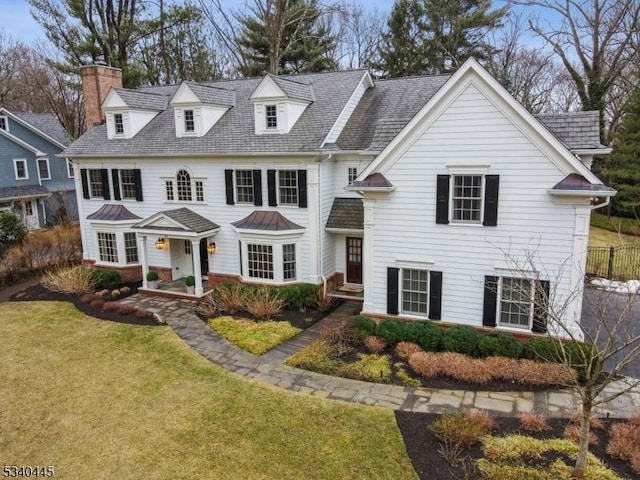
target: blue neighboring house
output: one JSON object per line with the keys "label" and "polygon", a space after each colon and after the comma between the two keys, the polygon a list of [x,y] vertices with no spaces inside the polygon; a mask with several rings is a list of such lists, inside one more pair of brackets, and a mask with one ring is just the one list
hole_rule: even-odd
{"label": "blue neighboring house", "polygon": [[35,230],[53,223],[62,206],[69,209],[73,219],[77,221],[77,203],[76,199],[73,166],[67,158],[58,156],[71,141],[60,123],[54,115],[43,113],[15,113],[0,107],[0,211],[14,211],[22,218],[28,230]]}

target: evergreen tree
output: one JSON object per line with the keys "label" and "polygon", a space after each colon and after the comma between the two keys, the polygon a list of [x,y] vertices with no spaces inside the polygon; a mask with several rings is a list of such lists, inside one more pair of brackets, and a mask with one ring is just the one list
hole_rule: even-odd
{"label": "evergreen tree", "polygon": [[636,89],[626,104],[625,113],[614,141],[614,151],[602,172],[611,186],[618,190],[618,194],[613,199],[612,211],[615,215],[639,218],[640,214],[640,89]]}
{"label": "evergreen tree", "polygon": [[238,41],[245,63],[240,69],[244,76],[258,76],[267,73],[282,74],[329,70],[337,67],[336,62],[331,58],[329,53],[334,47],[336,40],[332,35],[328,26],[321,22],[321,12],[316,0],[255,0],[251,15],[245,15],[240,18],[242,33]]}
{"label": "evergreen tree", "polygon": [[424,73],[427,69],[423,49],[423,35],[421,21],[424,12],[420,0],[396,0],[392,9],[387,25],[388,31],[383,34],[380,49],[381,62],[377,67],[390,77],[396,77],[407,76]]}

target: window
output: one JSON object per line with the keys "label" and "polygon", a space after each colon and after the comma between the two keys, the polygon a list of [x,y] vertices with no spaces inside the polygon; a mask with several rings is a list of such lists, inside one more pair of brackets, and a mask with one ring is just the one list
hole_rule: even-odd
{"label": "window", "polygon": [[356,167],[348,167],[347,171],[348,181],[348,185],[350,185],[354,182],[358,175],[358,168]]}
{"label": "window", "polygon": [[91,198],[104,198],[103,182],[102,173],[100,169],[89,169],[88,172],[89,189]]}
{"label": "window", "polygon": [[265,111],[266,129],[275,129],[278,127],[277,122],[277,105],[265,105]]}
{"label": "window", "polygon": [[68,177],[70,178],[74,178],[74,169],[71,160],[67,159],[67,167]]}
{"label": "window", "polygon": [[114,263],[118,263],[118,253],[115,233],[97,232],[98,242],[99,258],[101,262]]}
{"label": "window", "polygon": [[254,204],[253,170],[236,170],[236,183],[237,203],[243,203]]}
{"label": "window", "polygon": [[24,208],[24,212],[26,216],[32,216],[34,215],[33,210],[33,205],[31,201],[25,201],[24,203],[23,201]]}
{"label": "window", "polygon": [[5,116],[0,116],[0,129],[4,130],[8,132],[9,131],[8,122],[8,118]]}
{"label": "window", "polygon": [[279,204],[284,205],[298,205],[298,195],[297,174],[297,170],[278,170],[279,184],[279,189],[280,199]]}
{"label": "window", "polygon": [[125,251],[126,263],[129,264],[133,264],[138,263],[138,254],[136,232],[124,232]]}
{"label": "window", "polygon": [[295,244],[286,244],[282,246],[283,252],[283,280],[296,280],[296,253]]}
{"label": "window", "polygon": [[167,201],[190,202],[205,202],[204,185],[204,179],[194,179],[188,171],[184,169],[177,171],[175,178],[168,179],[164,179],[165,187],[165,195]]}
{"label": "window", "polygon": [[201,181],[196,180],[195,183],[196,197],[196,201],[199,202],[204,202],[204,195],[203,182]]}
{"label": "window", "polygon": [[165,181],[166,194],[166,198],[169,202],[174,200],[174,195],[173,182],[172,180],[169,180]]}
{"label": "window", "polygon": [[195,132],[194,110],[184,110],[184,126],[185,132]]}
{"label": "window", "polygon": [[187,255],[191,255],[192,253],[192,245],[190,240],[184,240],[184,253]]}
{"label": "window", "polygon": [[460,223],[480,223],[482,219],[483,181],[482,175],[453,175],[452,207],[453,213],[453,222]]}
{"label": "window", "polygon": [[517,278],[503,277],[500,279],[499,294],[499,322],[500,326],[524,329],[528,330],[531,329],[533,316],[534,294],[535,281],[529,279]]}
{"label": "window", "polygon": [[48,158],[38,158],[37,161],[38,171],[40,180],[46,180],[50,179],[49,165]]}
{"label": "window", "polygon": [[28,175],[27,164],[26,159],[14,159],[15,176],[17,180],[28,179]]}
{"label": "window", "polygon": [[177,174],[176,181],[177,179],[177,197],[179,201],[192,201],[191,182],[191,178],[189,173],[184,170],[180,170]]}
{"label": "window", "polygon": [[124,133],[124,127],[123,114],[119,113],[115,113],[117,114],[114,114],[114,130],[116,135],[123,135]]}
{"label": "window", "polygon": [[250,278],[265,279],[274,279],[273,262],[273,248],[271,245],[249,244],[247,245],[248,263],[248,273]]}
{"label": "window", "polygon": [[135,179],[134,170],[130,169],[124,169],[119,171],[121,191],[122,199],[136,199],[136,186]]}
{"label": "window", "polygon": [[409,269],[402,269],[402,285],[401,310],[403,314],[410,314],[414,315],[427,316],[428,312],[428,290],[429,284],[428,280],[429,276],[427,270]]}

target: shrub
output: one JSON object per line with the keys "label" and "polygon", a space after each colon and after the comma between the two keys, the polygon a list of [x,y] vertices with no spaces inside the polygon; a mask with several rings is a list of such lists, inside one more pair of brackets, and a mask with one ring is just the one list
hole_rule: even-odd
{"label": "shrub", "polygon": [[146,275],[146,280],[149,281],[158,281],[159,277],[159,274],[155,271],[148,271]]}
{"label": "shrub", "polygon": [[122,278],[120,273],[115,270],[94,270],[93,273],[97,288],[112,290],[120,286],[122,282]]}
{"label": "shrub", "polygon": [[103,312],[109,312],[118,310],[119,306],[119,302],[115,302],[111,301],[113,302],[105,302],[102,308]]}
{"label": "shrub", "polygon": [[489,432],[495,429],[497,425],[494,419],[485,411],[474,408],[465,413],[465,417],[471,421],[477,424]]}
{"label": "shrub", "polygon": [[219,313],[221,309],[215,296],[211,292],[204,297],[200,301],[194,310],[196,313],[208,319],[215,317]]}
{"label": "shrub", "polygon": [[555,385],[566,386],[574,383],[574,374],[572,370],[561,364],[555,363],[542,363],[529,360],[523,359],[518,362],[517,369],[514,373],[514,380],[524,384],[537,385]]}
{"label": "shrub", "polygon": [[246,297],[245,302],[245,306],[246,310],[260,320],[269,320],[278,315],[283,310],[285,303],[277,289],[266,286],[261,286]]}
{"label": "shrub", "polygon": [[398,343],[395,348],[395,353],[401,360],[406,361],[411,357],[411,355],[417,352],[422,351],[421,347],[413,342],[404,341]]}
{"label": "shrub", "polygon": [[209,325],[224,338],[234,343],[243,349],[255,355],[261,355],[280,344],[296,336],[301,330],[292,326],[288,322],[280,321],[273,321],[257,322],[246,319],[235,319],[231,317],[219,317],[209,321]]}
{"label": "shrub", "polygon": [[245,306],[245,301],[247,290],[242,285],[233,283],[235,284],[222,284],[213,289],[212,294],[216,300],[221,310],[231,315],[246,307]]}
{"label": "shrub", "polygon": [[559,342],[548,338],[540,337],[531,337],[523,347],[522,357],[527,359],[545,362],[554,362],[558,360]]}
{"label": "shrub", "polygon": [[475,356],[477,353],[479,334],[473,327],[462,325],[456,325],[456,326],[449,328],[445,333],[443,341],[444,349],[449,352],[455,352],[471,356]]}
{"label": "shrub", "polygon": [[350,317],[350,323],[358,329],[368,336],[374,334],[376,329],[376,322],[372,319],[364,315],[357,315]]}
{"label": "shrub", "polygon": [[[623,460],[630,461],[635,457],[640,457],[640,426],[630,420],[620,423],[616,423],[611,426],[609,433],[609,440],[606,449],[607,453],[615,457]],[[632,466],[637,473],[640,473],[639,464],[634,467],[632,463]]]}
{"label": "shrub", "polygon": [[519,360],[511,358],[498,356],[493,356],[482,359],[494,379],[500,379],[506,381],[518,381],[519,367]]}
{"label": "shrub", "polygon": [[332,356],[332,346],[325,340],[321,339],[313,342],[311,344],[295,353],[285,361],[287,365],[330,375],[335,375],[341,363]]}
{"label": "shrub", "polygon": [[105,303],[105,301],[100,299],[95,299],[97,300],[92,300],[90,304],[90,307],[94,309],[101,310],[103,307]]}
{"label": "shrub", "polygon": [[83,294],[91,291],[95,288],[96,283],[93,277],[93,270],[84,266],[77,266],[70,268],[59,268],[45,273],[42,278],[41,282],[43,286],[49,290],[62,293],[77,294]]}
{"label": "shrub", "polygon": [[[592,415],[590,418],[590,428],[595,430],[597,429],[604,430],[605,426],[601,419],[597,417]],[[576,425],[580,425],[582,421],[582,413],[579,409],[572,414],[570,418],[569,422]]]}
{"label": "shrub", "polygon": [[0,211],[0,250],[3,250],[5,246],[20,243],[26,237],[27,233],[25,226],[18,215],[11,211]]}
{"label": "shrub", "polygon": [[442,441],[466,449],[470,448],[474,444],[481,438],[491,432],[492,428],[484,418],[482,419],[476,416],[470,417],[459,412],[454,412],[444,414],[430,425],[429,429]]}
{"label": "shrub", "polygon": [[533,412],[524,412],[519,417],[520,424],[520,428],[528,432],[541,432],[549,430],[551,428],[548,424],[544,416],[537,414]]}
{"label": "shrub", "polygon": [[519,358],[522,352],[522,347],[514,335],[499,332],[495,332],[480,336],[478,343],[478,349],[479,355],[484,357],[493,356],[502,356],[512,358]]}
{"label": "shrub", "polygon": [[406,366],[401,363],[395,364],[396,370],[395,375],[396,383],[400,385],[411,387],[419,387],[422,385],[420,380],[409,375],[406,369]]}
{"label": "shrub", "polygon": [[389,355],[365,354],[358,354],[357,361],[342,364],[338,366],[337,375],[357,380],[381,383],[389,383],[391,375],[391,369],[389,363]]}
{"label": "shrub", "polygon": [[191,275],[185,278],[185,284],[186,286],[191,287],[195,286],[195,277]]}
{"label": "shrub", "polygon": [[422,322],[414,322],[407,325],[406,332],[406,340],[418,344],[423,350],[436,352],[442,350],[444,333],[440,327],[429,321]]}
{"label": "shrub", "polygon": [[418,351],[411,355],[408,360],[408,364],[415,374],[424,379],[434,378],[441,374],[441,369],[435,353],[431,352]]}
{"label": "shrub", "polygon": [[294,310],[300,310],[306,308],[316,308],[316,293],[318,289],[318,286],[313,284],[298,284],[280,288],[279,290],[283,299],[284,299],[287,309]]}
{"label": "shrub", "polygon": [[387,345],[385,340],[377,336],[369,336],[364,340],[364,344],[367,349],[370,353],[379,354],[383,352]]}
{"label": "shrub", "polygon": [[483,385],[491,381],[494,377],[484,360],[471,358],[462,354],[454,352],[445,352],[438,355],[438,359],[440,363],[440,367],[443,374],[459,381]]}
{"label": "shrub", "polygon": [[110,292],[110,294],[113,297],[119,297],[121,295],[121,291],[117,289],[114,290]]}
{"label": "shrub", "polygon": [[[578,444],[580,440],[580,427],[571,423],[566,426],[563,434],[564,438]],[[589,444],[594,446],[598,444],[598,438],[594,433],[590,431],[589,436]]]}
{"label": "shrub", "polygon": [[104,289],[95,293],[96,296],[100,298],[102,298],[109,295],[109,290],[105,289]]}
{"label": "shrub", "polygon": [[149,318],[153,317],[154,313],[148,310],[137,310],[135,316],[138,318]]}
{"label": "shrub", "polygon": [[80,299],[80,301],[85,304],[89,304],[94,300],[96,300],[100,298],[99,296],[93,293],[83,295]]}
{"label": "shrub", "polygon": [[121,315],[127,315],[136,312],[137,308],[133,305],[131,304],[120,304],[118,308],[118,313]]}
{"label": "shrub", "polygon": [[128,287],[126,286],[124,286],[120,288],[120,292],[123,294],[126,294],[131,292],[131,289]]}
{"label": "shrub", "polygon": [[375,333],[378,336],[384,339],[388,344],[393,345],[397,344],[398,342],[406,340],[407,323],[397,319],[387,319],[382,321],[376,326]]}
{"label": "shrub", "polygon": [[325,293],[322,287],[316,287],[314,298],[316,306],[319,311],[324,312],[330,309],[335,303],[336,299]]}
{"label": "shrub", "polygon": [[325,327],[321,330],[320,337],[332,348],[335,358],[349,353],[353,350],[352,345],[360,342],[360,331],[355,331],[348,322],[340,322]]}

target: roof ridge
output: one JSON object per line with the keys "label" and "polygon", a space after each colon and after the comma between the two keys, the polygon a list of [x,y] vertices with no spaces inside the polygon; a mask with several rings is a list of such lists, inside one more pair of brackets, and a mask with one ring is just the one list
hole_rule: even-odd
{"label": "roof ridge", "polygon": [[451,73],[438,73],[440,74],[422,75],[414,75],[398,77],[378,78],[373,78],[375,82],[384,82],[401,80],[422,79],[427,79],[441,77],[450,77],[454,75]]}
{"label": "roof ridge", "polygon": [[[113,88],[116,92],[119,91],[131,92],[135,93],[139,93],[147,95],[153,95],[161,97],[166,97],[170,95],[159,93],[151,92],[140,90],[139,88],[133,89],[121,87],[113,87]],[[150,88],[148,87],[140,87],[143,88]]]}

